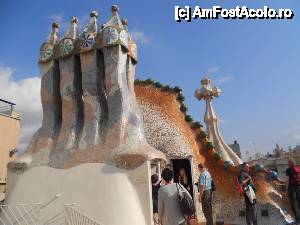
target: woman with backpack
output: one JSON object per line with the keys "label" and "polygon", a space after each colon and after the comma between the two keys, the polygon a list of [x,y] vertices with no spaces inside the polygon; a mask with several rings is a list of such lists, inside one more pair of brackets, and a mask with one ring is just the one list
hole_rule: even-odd
{"label": "woman with backpack", "polygon": [[192,202],[192,198],[186,189],[182,185],[175,183],[173,183],[173,179],[174,175],[172,170],[166,167],[162,172],[161,176],[163,180],[165,185],[161,186],[158,193],[158,212],[160,223],[163,225],[187,225],[187,220],[186,222],[185,214],[182,210],[183,208],[181,202],[181,195],[185,197],[183,200],[187,200],[189,203]]}

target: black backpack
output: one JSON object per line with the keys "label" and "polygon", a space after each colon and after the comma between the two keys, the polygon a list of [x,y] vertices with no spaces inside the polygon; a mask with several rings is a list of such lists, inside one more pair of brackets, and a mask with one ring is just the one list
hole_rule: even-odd
{"label": "black backpack", "polygon": [[[179,198],[179,203],[180,209],[183,215],[193,215],[195,212],[196,211],[195,206],[193,200],[190,196],[188,192],[185,190],[184,189],[181,185],[176,183],[176,187],[178,192]],[[179,185],[179,189],[178,187]]]}
{"label": "black backpack", "polygon": [[216,187],[214,181],[215,180],[211,180],[211,191],[216,191]]}

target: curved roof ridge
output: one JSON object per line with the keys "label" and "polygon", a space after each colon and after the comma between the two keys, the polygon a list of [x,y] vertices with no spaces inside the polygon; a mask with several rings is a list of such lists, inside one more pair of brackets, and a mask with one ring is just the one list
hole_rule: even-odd
{"label": "curved roof ridge", "polygon": [[[225,169],[236,173],[240,171],[240,166],[237,166],[226,163],[222,158],[222,157],[216,150],[213,143],[209,141],[207,133],[203,128],[203,125],[199,122],[193,120],[192,116],[188,114],[188,108],[184,103],[185,98],[182,93],[182,89],[178,86],[172,87],[168,85],[164,85],[157,81],[150,79],[143,80],[137,79],[135,81],[135,85],[151,85],[156,88],[163,92],[167,92],[171,94],[176,95],[176,99],[180,105],[180,111],[184,114],[186,123],[189,123],[190,127],[196,134],[196,142],[201,144],[208,150],[210,155],[215,159],[218,164],[224,166]],[[262,164],[257,164],[250,167],[253,172],[263,172],[270,178],[274,180],[278,179],[278,174],[274,171],[265,169]]]}

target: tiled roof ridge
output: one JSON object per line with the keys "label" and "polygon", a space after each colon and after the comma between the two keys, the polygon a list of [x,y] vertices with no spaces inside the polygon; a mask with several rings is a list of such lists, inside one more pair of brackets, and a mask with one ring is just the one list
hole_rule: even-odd
{"label": "tiled roof ridge", "polygon": [[[143,80],[137,79],[135,81],[135,85],[153,86],[155,88],[163,92],[166,92],[170,94],[176,95],[176,99],[180,105],[180,111],[185,115],[185,120],[196,135],[196,142],[203,145],[207,150],[209,154],[218,164],[223,166],[227,170],[236,173],[240,172],[240,164],[239,166],[228,164],[223,160],[221,156],[216,150],[212,142],[209,141],[208,136],[201,123],[193,120],[192,116],[188,114],[188,108],[184,103],[185,98],[182,93],[182,89],[178,86],[172,87],[168,85],[164,85],[157,81],[150,79]],[[257,173],[262,172],[266,174],[270,179],[274,180],[278,180],[278,174],[274,171],[263,168],[265,167],[261,164],[257,164],[250,167],[250,170]]]}

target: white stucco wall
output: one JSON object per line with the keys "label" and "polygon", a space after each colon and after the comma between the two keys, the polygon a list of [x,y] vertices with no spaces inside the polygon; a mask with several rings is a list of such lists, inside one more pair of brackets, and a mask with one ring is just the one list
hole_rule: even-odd
{"label": "white stucco wall", "polygon": [[[150,184],[150,163],[146,162],[137,169],[128,171],[119,169],[113,166],[98,163],[90,164],[85,164],[69,169],[55,169],[43,166],[30,169],[21,174],[15,174],[10,172],[8,176],[8,183],[6,199],[6,204],[40,203],[47,204],[50,200],[50,203],[41,210],[41,224],[45,224],[45,222],[54,217],[61,217],[64,209],[64,204],[76,203],[74,207],[100,223],[104,225],[152,225],[152,206]],[[51,202],[58,193],[62,196]],[[51,223],[51,225],[62,223],[58,218],[58,222]]]}

